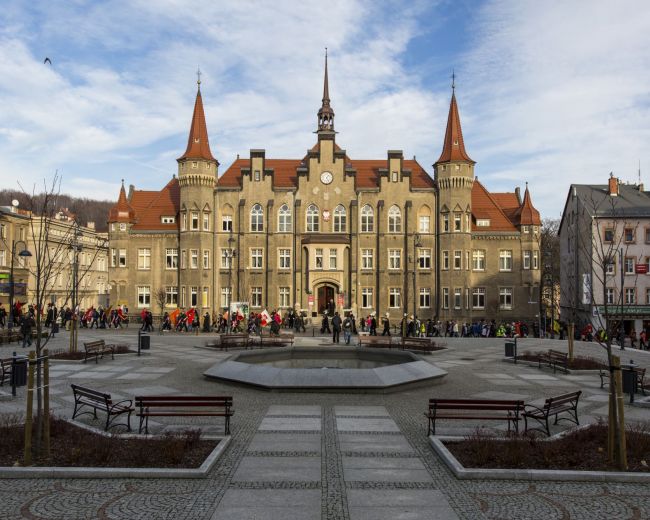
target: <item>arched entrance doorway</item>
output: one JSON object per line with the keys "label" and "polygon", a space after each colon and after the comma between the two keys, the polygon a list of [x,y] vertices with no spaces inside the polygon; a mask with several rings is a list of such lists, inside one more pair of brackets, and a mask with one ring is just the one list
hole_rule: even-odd
{"label": "arched entrance doorway", "polygon": [[317,289],[317,306],[319,314],[323,314],[327,309],[331,315],[333,313],[336,305],[335,298],[336,288],[332,285],[326,284],[322,284]]}

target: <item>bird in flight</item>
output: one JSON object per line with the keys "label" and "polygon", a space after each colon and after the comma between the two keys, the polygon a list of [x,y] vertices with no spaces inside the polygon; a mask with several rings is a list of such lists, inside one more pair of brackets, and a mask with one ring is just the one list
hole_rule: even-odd
{"label": "bird in flight", "polygon": [[52,63],[49,57],[47,57],[45,58],[43,63],[45,64],[50,63],[48,64],[52,65]]}

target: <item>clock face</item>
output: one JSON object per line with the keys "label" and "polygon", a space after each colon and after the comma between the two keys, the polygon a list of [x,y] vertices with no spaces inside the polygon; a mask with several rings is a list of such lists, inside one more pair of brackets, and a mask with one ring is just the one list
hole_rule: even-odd
{"label": "clock face", "polygon": [[323,184],[329,184],[332,182],[333,178],[333,177],[332,173],[326,171],[321,174],[321,180]]}

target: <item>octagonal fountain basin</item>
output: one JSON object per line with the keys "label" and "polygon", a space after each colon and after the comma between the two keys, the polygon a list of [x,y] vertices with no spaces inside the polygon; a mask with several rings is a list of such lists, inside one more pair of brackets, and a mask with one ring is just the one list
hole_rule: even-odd
{"label": "octagonal fountain basin", "polygon": [[226,382],[248,385],[267,390],[298,392],[302,391],[389,392],[400,391],[411,387],[439,383],[447,372],[424,360],[410,352],[379,349],[347,347],[294,347],[240,352],[208,369],[203,375],[208,378]]}

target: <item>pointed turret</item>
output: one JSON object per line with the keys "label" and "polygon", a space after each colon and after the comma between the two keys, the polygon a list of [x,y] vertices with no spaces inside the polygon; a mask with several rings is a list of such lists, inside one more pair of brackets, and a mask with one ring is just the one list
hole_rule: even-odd
{"label": "pointed turret", "polygon": [[197,93],[187,147],[185,153],[177,160],[180,161],[186,159],[200,159],[217,162],[213,156],[210,149],[201,93],[200,88],[200,76],[199,76]]}
{"label": "pointed turret", "polygon": [[452,85],[452,95],[449,112],[447,126],[441,155],[436,164],[445,162],[460,161],[464,161],[474,163],[465,150],[458,108],[455,96],[455,86]]}
{"label": "pointed turret", "polygon": [[533,207],[532,202],[527,183],[524,197],[521,205],[517,212],[517,216],[519,217],[519,225],[540,225],[541,221],[539,211]]}
{"label": "pointed turret", "polygon": [[330,105],[328,78],[327,50],[326,48],[325,59],[325,65],[324,82],[322,104],[318,112],[318,132],[325,131],[334,131],[334,112]]}
{"label": "pointed turret", "polygon": [[123,179],[117,203],[110,209],[108,222],[134,222],[135,218],[135,212],[127,200],[124,184],[124,180]]}

